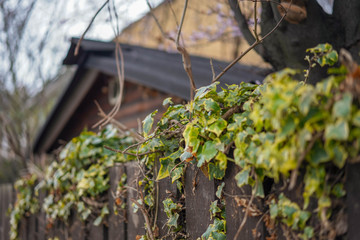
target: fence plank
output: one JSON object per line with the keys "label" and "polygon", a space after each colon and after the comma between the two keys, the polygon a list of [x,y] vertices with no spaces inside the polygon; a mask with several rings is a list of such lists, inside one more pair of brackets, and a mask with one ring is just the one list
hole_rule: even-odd
{"label": "fence plank", "polygon": [[29,239],[37,239],[36,236],[36,231],[35,233],[36,227],[36,216],[35,214],[31,214],[28,219],[28,228],[27,226],[28,230],[27,237]]}
{"label": "fence plank", "polygon": [[[157,225],[159,229],[159,237],[162,237],[166,235],[168,231],[168,227],[166,225],[167,221],[168,221],[166,213],[164,211],[164,207],[163,202],[166,198],[170,197],[177,198],[177,188],[175,183],[173,184],[171,183],[171,179],[169,178],[165,178],[167,179],[160,180],[158,183],[158,187],[159,191],[158,196],[158,203],[159,205],[158,210],[158,214]],[[170,236],[169,238],[165,238],[167,239],[171,239]]]}
{"label": "fence plank", "polygon": [[348,228],[347,239],[352,240],[356,240],[360,239],[359,223],[360,209],[360,162],[355,164],[348,164],[347,167],[346,191],[347,193],[346,202],[348,217],[347,222],[348,220]]}
{"label": "fence plank", "polygon": [[[110,240],[115,239],[113,240],[120,239],[124,239],[125,237],[125,216],[126,218],[124,211],[120,210],[119,209],[118,215],[115,214],[114,209],[115,202],[114,195],[115,197],[117,187],[120,180],[125,171],[124,165],[120,165],[122,166],[115,166],[110,169],[110,178],[109,201],[109,206],[108,229],[108,236]],[[121,201],[125,201],[125,198],[121,199],[120,197]]]}
{"label": "fence plank", "polygon": [[137,189],[137,181],[139,176],[140,178],[140,171],[139,167],[136,162],[128,162],[125,166],[127,177],[127,185],[131,188],[128,188],[127,195],[127,227],[126,238],[129,239],[136,239],[137,234],[138,235],[143,235],[145,234],[144,223],[144,218],[140,210],[136,213],[134,213],[133,203],[132,199],[133,200],[137,199],[137,192],[134,190]]}
{"label": "fence plank", "polygon": [[72,240],[84,240],[85,238],[85,228],[84,223],[80,220],[75,212],[75,210],[71,215],[69,221],[70,226],[69,227],[69,239]]}
{"label": "fence plank", "polygon": [[5,223],[5,214],[6,214],[5,210],[6,202],[7,202],[6,195],[6,189],[5,185],[0,185],[0,239],[3,240],[3,239],[5,240],[5,230],[6,232]]}
{"label": "fence plank", "polygon": [[0,215],[1,213],[0,220],[0,239],[8,240],[9,238],[10,224],[10,218],[7,213],[10,206],[13,202],[14,197],[13,188],[12,184],[2,184],[0,187],[1,191],[0,196]]}
{"label": "fence plank", "polygon": [[6,232],[5,223],[5,213],[6,199],[6,190],[5,185],[0,185],[0,239],[3,240],[3,239],[5,240],[5,230]]}
{"label": "fence plank", "polygon": [[22,217],[22,220],[21,218],[18,231],[19,235],[19,239],[23,240],[27,240],[28,238],[27,239],[28,233],[28,221],[29,223],[28,217]]}
{"label": "fence plank", "polygon": [[[189,235],[190,239],[196,239],[202,235],[206,230],[211,222],[210,221],[210,214],[209,210],[211,202],[215,200],[215,190],[214,181],[209,181],[207,177],[200,171],[195,169],[195,165],[190,164],[186,171],[185,184],[185,192],[186,198],[185,202],[186,208],[186,231]],[[195,178],[196,185],[195,188],[193,182]]]}
{"label": "fence plank", "polygon": [[88,224],[87,224],[89,236],[88,234],[87,239],[102,240],[104,239],[104,227],[103,225],[95,226],[93,223],[93,222],[95,219],[94,217],[92,220],[91,218]]}
{"label": "fence plank", "polygon": [[[226,206],[227,234],[227,239],[233,239],[235,236],[242,222],[245,215],[245,208],[241,207],[237,204],[237,200],[245,197],[245,199],[249,200],[251,193],[251,187],[247,186],[240,188],[236,185],[235,176],[241,169],[234,164],[235,163],[229,162],[227,167],[226,174],[224,192],[228,194],[225,195]],[[255,229],[260,217],[252,217],[248,216],[245,224],[239,235],[240,239],[249,240],[255,239],[252,233],[252,230]],[[263,223],[259,223],[257,230],[257,234],[261,239],[265,239],[265,231]],[[253,202],[256,204],[256,201]]]}
{"label": "fence plank", "polygon": [[39,193],[40,212],[37,215],[37,239],[41,240],[45,240],[46,228],[46,214],[43,208],[42,207],[46,193],[44,190],[40,190]]}

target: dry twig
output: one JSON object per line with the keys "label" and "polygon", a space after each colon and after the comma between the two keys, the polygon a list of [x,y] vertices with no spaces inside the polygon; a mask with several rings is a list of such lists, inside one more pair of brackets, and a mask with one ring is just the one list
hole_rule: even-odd
{"label": "dry twig", "polygon": [[84,38],[86,34],[89,30],[97,16],[102,10],[109,2],[109,0],[106,0],[102,6],[100,7],[91,20],[88,26],[82,35],[77,43],[74,53],[75,57],[76,56],[78,55],[81,43]]}
{"label": "dry twig", "polygon": [[184,46],[180,45],[179,40],[180,42],[181,33],[183,24],[185,17],[188,4],[188,0],[185,0],[181,20],[178,29],[176,40],[175,40],[167,35],[161,26],[160,22],[158,21],[148,0],[146,1],[149,7],[150,11],[151,14],[164,38],[165,38],[172,41],[176,44],[177,51],[182,55],[182,60],[184,69],[186,72],[190,81],[190,100],[193,100],[194,94],[196,87],[192,72],[190,55],[189,55]]}

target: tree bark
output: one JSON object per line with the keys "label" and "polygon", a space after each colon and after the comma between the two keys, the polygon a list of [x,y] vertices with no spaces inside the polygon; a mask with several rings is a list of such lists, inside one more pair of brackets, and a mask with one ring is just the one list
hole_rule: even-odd
{"label": "tree bark", "polygon": [[[360,47],[360,0],[335,0],[334,5],[334,10],[332,15],[326,14],[318,3],[314,0],[304,0],[307,13],[307,18],[298,24],[293,24],[284,20],[280,25],[278,29],[264,41],[261,48],[255,49],[259,54],[277,70],[288,67],[299,69],[307,69],[307,63],[304,59],[306,53],[306,49],[313,47],[320,43],[331,43],[336,51],[344,48],[351,52],[356,61],[360,61],[359,53]],[[275,2],[262,1],[262,8],[260,25],[261,27],[261,36],[263,36],[273,28],[280,17],[277,7]],[[233,12],[240,29],[243,33],[245,38],[251,45],[254,41],[249,35],[251,32],[239,8],[238,0],[228,0],[230,6]],[[309,81],[312,83],[319,81],[326,71],[318,68],[311,72]]]}

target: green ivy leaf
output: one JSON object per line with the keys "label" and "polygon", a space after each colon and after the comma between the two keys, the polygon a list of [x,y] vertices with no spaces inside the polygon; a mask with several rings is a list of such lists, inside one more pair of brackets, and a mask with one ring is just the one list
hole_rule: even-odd
{"label": "green ivy leaf", "polygon": [[334,105],[332,110],[334,118],[335,117],[339,117],[347,119],[350,117],[351,111],[352,99],[352,95],[349,93],[345,93],[342,98],[341,100],[337,101]]}
{"label": "green ivy leaf", "polygon": [[100,225],[102,221],[102,218],[103,217],[99,216],[94,220],[93,225],[98,226]]}
{"label": "green ivy leaf", "polygon": [[256,187],[255,190],[255,196],[262,198],[264,198],[264,192],[263,185],[262,181],[258,180],[257,179],[257,184],[254,186]]}
{"label": "green ivy leaf", "polygon": [[172,184],[173,183],[177,180],[181,178],[183,174],[183,167],[178,167],[174,169],[170,174],[172,180]]}
{"label": "green ivy leaf", "polygon": [[352,123],[357,127],[360,127],[360,110],[358,110],[354,115],[352,119]]}
{"label": "green ivy leaf", "polygon": [[343,184],[339,183],[337,183],[337,185],[336,183],[332,189],[331,193],[338,198],[344,197],[346,194],[346,190],[345,192]]}
{"label": "green ivy leaf", "polygon": [[217,206],[218,200],[216,200],[212,202],[210,206],[210,214],[211,218],[216,216],[216,214],[221,212],[221,209]]}
{"label": "green ivy leaf", "polygon": [[173,105],[174,103],[173,104],[172,99],[173,98],[169,97],[165,99],[164,98],[163,105],[164,106],[169,105]]}
{"label": "green ivy leaf", "polygon": [[177,213],[173,213],[175,214],[171,215],[167,222],[167,224],[169,227],[173,227],[177,228],[178,226],[178,222],[179,214]]}
{"label": "green ivy leaf", "polygon": [[192,147],[193,152],[197,152],[198,149],[200,145],[200,141],[198,138],[199,132],[199,128],[198,128],[192,124],[188,124],[185,129],[183,133],[186,145]]}
{"label": "green ivy leaf", "polygon": [[237,186],[241,188],[242,187],[245,185],[247,185],[249,183],[250,171],[252,169],[248,168],[245,168],[241,170],[235,177],[235,178],[237,182]]}
{"label": "green ivy leaf", "polygon": [[168,156],[163,158],[160,158],[160,166],[161,164],[157,178],[157,180],[160,180],[169,176],[170,176],[170,172],[171,170],[175,165],[175,160],[179,158],[181,156],[182,150],[180,149]]}
{"label": "green ivy leaf", "polygon": [[227,121],[223,120],[225,119],[219,118],[218,120],[209,126],[207,130],[216,134],[217,137],[221,136],[220,135],[224,130],[227,126]]}
{"label": "green ivy leaf", "polygon": [[338,140],[343,141],[348,139],[349,133],[349,127],[347,122],[343,120],[339,120],[334,124],[330,124],[326,125],[325,132],[325,138],[328,140]]}
{"label": "green ivy leaf", "polygon": [[198,156],[199,160],[198,165],[198,167],[200,167],[206,162],[208,162],[214,158],[218,152],[218,151],[216,148],[216,143],[212,141],[207,141],[202,147],[200,154]]}
{"label": "green ivy leaf", "polygon": [[209,179],[212,180],[213,178],[221,180],[225,175],[225,169],[221,169],[218,162],[214,163],[209,163],[208,167]]}
{"label": "green ivy leaf", "polygon": [[334,154],[334,161],[333,161],[336,166],[341,169],[345,164],[346,160],[348,156],[348,154],[344,147],[340,145],[337,145],[332,149]]}
{"label": "green ivy leaf", "polygon": [[158,111],[159,110],[155,110],[155,111],[146,116],[144,120],[143,121],[143,128],[144,136],[148,136],[148,135],[150,132],[152,128],[154,121],[154,117]]}
{"label": "green ivy leaf", "polygon": [[220,112],[221,108],[220,108],[219,104],[212,99],[211,98],[209,99],[205,99],[203,103],[206,111],[214,113],[216,113]]}
{"label": "green ivy leaf", "polygon": [[220,199],[221,198],[223,189],[225,185],[225,182],[222,182],[221,185],[219,185],[216,192],[216,196]]}

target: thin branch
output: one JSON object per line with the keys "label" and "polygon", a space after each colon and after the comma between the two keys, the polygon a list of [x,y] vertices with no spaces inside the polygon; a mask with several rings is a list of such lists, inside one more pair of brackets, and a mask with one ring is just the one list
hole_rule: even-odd
{"label": "thin branch", "polygon": [[254,33],[256,41],[259,41],[259,37],[257,31],[258,20],[257,19],[257,0],[255,0],[254,5]]}
{"label": "thin branch", "polygon": [[109,0],[106,0],[104,3],[98,10],[91,20],[88,26],[82,35],[77,44],[75,49],[74,54],[76,56],[78,55],[80,46],[83,39],[84,39],[85,35],[88,31],[92,25],[94,21],[97,16],[102,10],[109,2]]}
{"label": "thin branch", "polygon": [[[286,16],[287,12],[287,8],[286,10],[283,6],[279,5],[280,7],[284,9],[285,13],[277,23],[274,28],[263,37],[261,38],[255,39],[255,42],[247,49],[242,53],[227,66],[212,82],[213,83],[217,81],[230,69],[241,59],[249,52],[253,49],[260,44],[277,29]],[[258,0],[254,0],[255,4]],[[255,21],[255,24],[257,24],[257,21]]]}
{"label": "thin branch", "polygon": [[176,40],[175,40],[167,35],[162,28],[158,20],[155,15],[151,6],[148,0],[146,0],[148,7],[149,5],[150,12],[155,21],[156,24],[160,30],[163,36],[164,37],[172,41],[176,44],[177,51],[182,55],[182,60],[184,69],[186,72],[190,81],[190,100],[193,100],[194,94],[196,87],[192,72],[190,55],[188,53],[185,48],[185,47],[181,46],[179,42],[180,40],[181,32],[186,13],[187,8],[188,4],[188,0],[185,0],[183,11],[180,23],[177,34]]}
{"label": "thin branch", "polygon": [[160,150],[153,151],[149,151],[142,153],[132,153],[125,151],[118,150],[105,145],[104,144],[104,148],[105,148],[111,151],[118,153],[134,156],[139,157],[137,156],[142,156],[151,154],[161,152]]}
{"label": "thin branch", "polygon": [[[115,57],[116,62],[117,72],[119,84],[119,95],[115,104],[115,105],[111,111],[104,118],[94,125],[94,127],[100,126],[100,128],[104,127],[107,124],[113,119],[119,110],[121,106],[123,95],[125,82],[124,69],[124,59],[122,51],[120,45],[118,41],[116,41],[116,46],[115,53],[116,59]],[[120,59],[119,61],[119,57],[120,55]]]}
{"label": "thin branch", "polygon": [[185,0],[183,9],[182,16],[179,27],[178,28],[177,36],[176,41],[177,42],[175,42],[178,47],[179,45],[179,41],[181,34],[181,32],[182,28],[186,13],[188,2],[188,0]]}
{"label": "thin branch", "polygon": [[[137,141],[139,142],[144,141],[144,137],[142,136],[137,132],[132,129],[128,129],[125,125],[118,121],[114,119],[110,119],[110,123],[114,125],[122,132],[129,131],[130,135],[131,136]],[[97,101],[95,101],[95,103],[97,107],[99,112],[99,116],[106,118],[107,115],[106,114],[102,109]],[[93,128],[95,127],[94,125]]]}
{"label": "thin branch", "polygon": [[[253,192],[249,202],[246,208],[245,215],[235,235],[233,239],[235,240],[239,239],[239,236],[243,228],[244,227],[247,220],[247,217],[249,212],[250,206],[251,206],[254,199],[255,193]],[[258,182],[257,180],[256,182],[255,189],[257,188]]]}
{"label": "thin branch", "polygon": [[214,71],[213,61],[211,57],[210,59],[210,65],[212,73],[212,80],[214,80],[216,76],[215,69]]}

